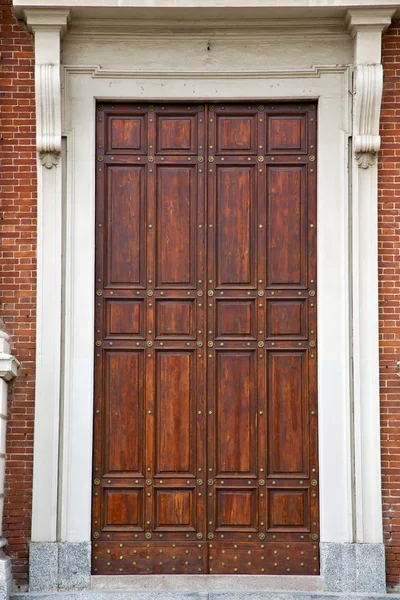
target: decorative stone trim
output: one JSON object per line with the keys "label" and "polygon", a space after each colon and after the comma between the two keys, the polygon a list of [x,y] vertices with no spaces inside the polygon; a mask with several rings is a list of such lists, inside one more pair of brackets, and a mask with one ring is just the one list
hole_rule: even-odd
{"label": "decorative stone trim", "polygon": [[20,364],[18,360],[10,354],[10,347],[8,341],[9,337],[5,332],[0,331],[0,378],[7,382],[15,378],[18,374]]}
{"label": "decorative stone trim", "polygon": [[[8,382],[15,378],[18,374],[20,365],[19,361],[10,353],[9,336],[4,332],[0,330],[0,431],[0,448],[4,449],[4,452],[0,452],[0,465],[1,481],[4,481],[5,463],[5,444],[6,430]],[[4,495],[4,488],[2,484],[0,487],[0,600],[8,600],[11,590],[11,559],[4,554],[3,550],[7,542],[2,536],[2,526]]]}
{"label": "decorative stone trim", "polygon": [[36,116],[36,132],[37,148],[40,164],[49,170],[58,165],[61,151],[61,93],[60,70],[60,41],[66,30],[69,17],[69,11],[63,10],[41,10],[33,12],[26,12],[28,26],[35,36],[35,62]]}
{"label": "decorative stone trim", "polygon": [[353,146],[357,162],[360,168],[366,169],[374,164],[380,147],[381,139],[379,133],[380,114],[383,85],[383,73],[382,64],[377,65],[359,65],[355,70],[355,86],[353,138]]}
{"label": "decorative stone trim", "polygon": [[383,33],[391,23],[393,10],[376,8],[366,9],[362,8],[348,11],[346,17],[347,29],[354,39],[355,60],[353,102],[353,149],[358,166],[363,169],[367,169],[375,164],[381,141],[379,133],[380,118],[383,84],[383,71],[381,63],[381,38]]}

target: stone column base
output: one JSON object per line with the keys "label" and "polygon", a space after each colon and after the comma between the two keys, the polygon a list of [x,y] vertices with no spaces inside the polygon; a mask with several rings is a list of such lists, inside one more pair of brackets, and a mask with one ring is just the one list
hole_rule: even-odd
{"label": "stone column base", "polygon": [[324,578],[324,592],[331,592],[386,593],[385,552],[383,544],[330,543],[320,543],[321,563],[321,573]]}
{"label": "stone column base", "polygon": [[11,591],[12,580],[11,571],[11,561],[9,557],[4,554],[3,550],[0,550],[0,600],[9,600]]}
{"label": "stone column base", "polygon": [[63,590],[86,589],[90,587],[91,577],[91,542],[81,542],[77,543],[69,542],[30,542],[30,548],[29,571],[29,591],[48,591]]}

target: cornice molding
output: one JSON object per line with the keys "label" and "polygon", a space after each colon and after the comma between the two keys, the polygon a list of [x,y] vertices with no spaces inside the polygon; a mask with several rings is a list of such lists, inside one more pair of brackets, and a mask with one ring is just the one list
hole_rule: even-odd
{"label": "cornice molding", "polygon": [[380,35],[390,26],[395,10],[388,8],[379,8],[373,7],[371,8],[362,8],[350,9],[346,12],[345,23],[350,34],[354,37],[356,36],[357,32],[364,30],[372,31],[376,30]]}
{"label": "cornice molding", "polygon": [[67,29],[70,18],[70,9],[55,8],[51,9],[47,8],[32,8],[34,7],[23,10],[23,17],[26,21],[29,30],[33,32],[45,30],[48,31],[52,29],[59,31],[61,37],[64,35]]}
{"label": "cornice molding", "polygon": [[309,69],[301,70],[274,70],[252,71],[186,71],[144,71],[104,69],[97,65],[62,65],[63,72],[68,75],[75,74],[89,75],[94,79],[189,79],[209,79],[213,80],[238,79],[278,79],[319,78],[323,75],[328,74],[341,74],[347,72],[349,69],[348,65],[314,66]]}
{"label": "cornice molding", "polygon": [[117,35],[129,38],[146,38],[153,39],[160,36],[169,37],[174,34],[189,38],[196,36],[216,36],[220,35],[226,38],[236,38],[241,39],[250,37],[254,40],[261,41],[266,37],[279,36],[290,30],[290,35],[297,38],[305,35],[320,36],[343,36],[347,34],[342,18],[289,19],[244,19],[240,21],[231,19],[178,20],[148,19],[102,19],[85,19],[73,20],[70,24],[68,32],[68,39],[85,37],[89,36],[96,39],[111,39]]}

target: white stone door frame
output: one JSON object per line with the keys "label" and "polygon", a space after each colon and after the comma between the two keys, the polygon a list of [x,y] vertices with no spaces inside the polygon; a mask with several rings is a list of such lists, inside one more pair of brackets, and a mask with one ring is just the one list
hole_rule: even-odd
{"label": "white stone door frame", "polygon": [[[65,194],[62,193],[60,106],[60,88],[54,56],[59,57],[59,40],[68,15],[64,10],[25,11],[35,35],[39,160],[39,230],[38,291],[39,315],[50,310],[52,333],[45,319],[38,320],[38,374],[36,400],[34,484],[32,542],[83,544],[87,571],[91,518],[94,334],[93,330],[95,209],[95,138],[96,100],[169,101],[272,101],[289,100],[318,101],[318,328],[319,442],[321,542],[327,544],[354,544],[377,545],[382,558],[382,527],[380,466],[377,277],[377,170],[376,159],[382,79],[380,60],[381,33],[390,22],[390,10],[349,11],[348,23],[355,40],[356,90],[351,89],[351,66],[321,67],[301,71],[217,72],[177,73],[131,72],[77,65],[63,66],[63,131],[68,141]],[[60,283],[62,234],[65,238],[65,266],[63,304]],[[339,562],[331,547],[322,557],[325,571],[330,559]],[[355,91],[354,132],[351,128],[351,93]],[[40,552],[39,545],[32,544],[31,573],[35,570],[35,552]],[[382,565],[380,561],[379,585],[370,591],[382,591]],[[47,589],[56,583],[39,583],[37,589]],[[349,163],[353,170],[351,194],[348,172]],[[356,154],[348,154],[351,135]],[[359,561],[368,562],[367,554],[359,554]],[[57,387],[62,380],[62,403]],[[360,582],[359,591],[370,583]],[[45,430],[46,442],[40,438]]]}

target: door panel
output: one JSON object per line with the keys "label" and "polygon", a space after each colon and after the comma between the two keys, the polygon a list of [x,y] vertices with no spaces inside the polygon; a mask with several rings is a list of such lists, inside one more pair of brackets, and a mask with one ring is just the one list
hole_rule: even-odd
{"label": "door panel", "polygon": [[215,229],[217,251],[216,264],[218,271],[216,287],[249,285],[255,286],[254,244],[255,236],[255,206],[254,197],[256,189],[254,183],[254,167],[245,166],[241,167],[233,166],[217,166],[216,212]]}
{"label": "door panel", "polygon": [[155,233],[157,241],[157,287],[186,286],[195,287],[194,279],[196,264],[196,246],[194,241],[195,231],[195,210],[196,206],[195,193],[195,174],[194,167],[169,165],[157,168],[157,228]]}
{"label": "door panel", "polygon": [[116,166],[110,168],[107,173],[109,182],[107,199],[108,265],[108,276],[107,280],[110,285],[122,286],[131,284],[132,286],[145,285],[144,280],[144,229],[145,193],[145,167],[128,167]]}
{"label": "door panel", "polygon": [[268,436],[269,442],[268,463],[269,467],[268,474],[272,475],[308,477],[308,428],[307,424],[308,418],[307,410],[306,385],[307,377],[304,351],[281,350],[283,351],[268,351],[268,374],[267,411],[269,418],[269,427]]}
{"label": "door panel", "polygon": [[[106,394],[106,402],[107,408],[104,420],[106,439],[117,440],[119,442],[105,445],[105,464],[106,472],[110,474],[123,473],[141,474],[143,461],[143,447],[141,443],[142,433],[143,407],[143,351],[138,351],[118,352],[106,352],[106,371],[105,378],[108,383]],[[123,372],[125,377],[120,377]]]}
{"label": "door panel", "polygon": [[156,470],[157,476],[171,476],[194,475],[193,455],[191,444],[195,435],[193,403],[195,399],[195,369],[193,351],[174,351],[170,350],[160,351],[156,350],[156,361],[157,381],[155,415],[157,425],[156,458]]}
{"label": "door panel", "polygon": [[255,363],[254,351],[220,351],[216,352],[216,368],[215,373],[216,387],[215,402],[216,424],[216,437],[215,441],[217,461],[216,466],[216,476],[238,475],[255,476],[256,464],[256,438],[255,434],[256,414],[256,398],[257,388],[255,380]]}
{"label": "door panel", "polygon": [[95,389],[92,529],[94,574],[208,573],[281,574],[315,574],[319,572],[318,446],[317,441],[316,265],[316,106],[307,102],[261,105],[253,103],[212,105],[108,103],[97,106],[95,366]]}

